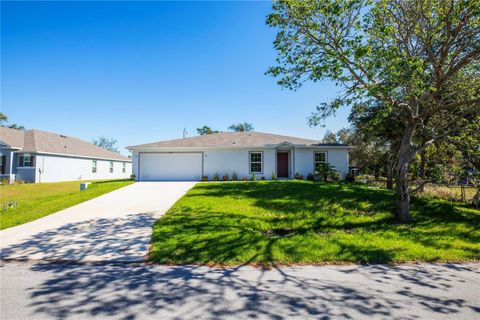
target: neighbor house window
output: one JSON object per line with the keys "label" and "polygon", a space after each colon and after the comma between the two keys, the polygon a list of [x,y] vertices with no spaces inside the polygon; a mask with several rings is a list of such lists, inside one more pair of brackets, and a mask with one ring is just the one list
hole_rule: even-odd
{"label": "neighbor house window", "polygon": [[263,152],[250,152],[250,173],[262,173],[263,171]]}
{"label": "neighbor house window", "polygon": [[34,159],[35,157],[29,154],[24,154],[20,156],[19,157],[19,167],[33,167],[34,165]]}
{"label": "neighbor house window", "polygon": [[126,164],[124,163],[122,163],[122,173],[125,173],[126,171]]}
{"label": "neighbor house window", "polygon": [[315,152],[314,155],[314,161],[315,171],[317,172],[319,166],[326,163],[327,161],[327,156],[326,152]]}
{"label": "neighbor house window", "polygon": [[98,161],[94,160],[92,162],[92,173],[96,173],[97,171],[97,162]]}
{"label": "neighbor house window", "polygon": [[112,173],[113,173],[114,168],[114,164],[113,161],[110,161],[109,172]]}

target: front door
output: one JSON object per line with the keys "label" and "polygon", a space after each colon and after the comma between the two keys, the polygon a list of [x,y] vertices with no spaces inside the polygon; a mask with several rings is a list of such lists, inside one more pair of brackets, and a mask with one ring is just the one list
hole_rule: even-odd
{"label": "front door", "polygon": [[288,178],[289,176],[289,167],[288,160],[289,162],[288,152],[278,152],[277,155],[277,176],[280,178]]}

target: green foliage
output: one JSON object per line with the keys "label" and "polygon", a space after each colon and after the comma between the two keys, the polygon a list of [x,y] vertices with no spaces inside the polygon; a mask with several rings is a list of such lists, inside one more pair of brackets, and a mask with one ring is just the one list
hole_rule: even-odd
{"label": "green foliage", "polygon": [[338,181],[339,179],[339,175],[334,166],[333,166],[328,163],[321,163],[317,165],[315,169],[315,175],[318,175],[324,182],[331,181]]}
{"label": "green foliage", "polygon": [[250,181],[257,181],[257,179],[256,174],[251,174],[250,179]]}
{"label": "green foliage", "polygon": [[237,181],[238,180],[238,176],[237,172],[233,172],[231,177],[232,181]]}
{"label": "green foliage", "polygon": [[229,128],[228,126],[228,130],[234,131],[237,132],[253,131],[254,129],[253,125],[249,123],[245,122],[242,123],[234,124],[232,124]]}
{"label": "green foliage", "polygon": [[297,172],[294,177],[296,180],[304,180],[303,174],[302,176],[301,174]]}
{"label": "green foliage", "polygon": [[161,218],[154,224],[150,260],[159,263],[188,264],[192,263],[234,265],[245,264],[339,263],[343,262],[392,263],[411,261],[447,262],[476,261],[480,258],[480,211],[447,201],[424,198],[412,201],[412,212],[415,222],[409,225],[394,224],[390,211],[394,196],[392,192],[361,185],[337,183],[314,183],[307,181],[266,181],[259,183],[218,183],[198,184],[182,198]]}
{"label": "green foliage", "polygon": [[216,172],[213,176],[212,180],[215,181],[219,181],[220,180],[218,172],[217,174]]}
{"label": "green foliage", "polygon": [[208,126],[204,125],[203,127],[199,128],[196,129],[198,134],[201,135],[205,135],[212,134],[220,132],[216,130],[215,131],[213,130]]}
{"label": "green foliage", "polygon": [[392,156],[388,161],[396,164],[397,204],[397,216],[402,223],[410,221],[408,210],[408,166],[415,156],[436,142],[455,136],[480,113],[480,0],[454,1],[322,0],[280,0],[273,3],[273,12],[267,17],[267,24],[279,30],[274,45],[278,55],[276,65],[270,68],[267,73],[277,78],[280,85],[290,89],[297,89],[306,81],[319,81],[330,78],[343,90],[333,101],[320,103],[309,120],[310,125],[319,125],[339,108],[346,105],[353,105],[352,118],[358,120],[369,133],[376,129],[387,134],[384,140]]}
{"label": "green foliage", "polygon": [[117,145],[117,140],[113,138],[107,138],[103,136],[102,136],[97,140],[93,140],[92,143],[101,148],[114,152],[119,153],[119,150]]}
{"label": "green foliage", "polygon": [[21,125],[15,124],[15,123],[10,125],[6,125],[4,124],[8,123],[8,118],[4,113],[0,112],[0,126],[3,127],[7,127],[12,129],[25,130],[25,127]]}

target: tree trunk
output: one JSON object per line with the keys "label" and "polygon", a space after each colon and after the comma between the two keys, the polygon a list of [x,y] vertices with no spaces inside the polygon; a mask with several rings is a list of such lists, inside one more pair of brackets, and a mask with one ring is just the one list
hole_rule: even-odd
{"label": "tree trunk", "polygon": [[426,175],[426,150],[423,150],[420,154],[419,176],[420,180],[420,184],[418,188],[418,192],[424,192],[425,181]]}
{"label": "tree trunk", "polygon": [[393,168],[389,165],[387,167],[387,173],[386,188],[392,190],[393,190]]}
{"label": "tree trunk", "polygon": [[411,216],[409,211],[410,199],[408,184],[408,167],[411,157],[411,143],[416,124],[411,122],[406,125],[397,155],[396,176],[396,207],[395,214],[398,221],[402,223],[407,223],[411,222]]}
{"label": "tree trunk", "polygon": [[409,223],[411,220],[410,211],[409,213],[410,198],[408,186],[408,162],[403,161],[399,161],[396,171],[396,212],[395,212],[397,220],[402,223]]}
{"label": "tree trunk", "polygon": [[477,191],[475,195],[472,200],[472,205],[475,207],[473,208],[479,209],[480,207],[480,186],[477,190]]}

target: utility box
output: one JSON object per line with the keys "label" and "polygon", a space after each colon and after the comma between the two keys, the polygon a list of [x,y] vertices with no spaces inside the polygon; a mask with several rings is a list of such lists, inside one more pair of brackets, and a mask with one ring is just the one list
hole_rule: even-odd
{"label": "utility box", "polygon": [[86,182],[88,183],[81,183],[80,186],[80,191],[87,189],[90,183]]}

